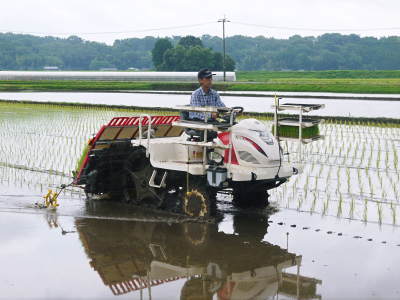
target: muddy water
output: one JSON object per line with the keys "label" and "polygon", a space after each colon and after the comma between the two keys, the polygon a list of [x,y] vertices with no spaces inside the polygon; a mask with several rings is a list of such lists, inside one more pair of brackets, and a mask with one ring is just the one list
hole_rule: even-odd
{"label": "muddy water", "polygon": [[87,203],[76,194],[67,193],[62,195],[57,211],[35,208],[31,205],[40,199],[41,190],[2,183],[0,196],[0,286],[1,296],[5,298],[86,298],[109,299],[117,295],[121,298],[140,299],[265,299],[275,297],[282,299],[305,298],[309,299],[345,297],[365,299],[370,298],[382,299],[400,297],[398,282],[400,258],[400,241],[398,228],[357,222],[282,209],[276,212],[269,210],[238,211],[226,200],[219,200],[220,218],[213,223],[200,223],[180,222],[172,216],[138,209],[124,204],[109,202]]}

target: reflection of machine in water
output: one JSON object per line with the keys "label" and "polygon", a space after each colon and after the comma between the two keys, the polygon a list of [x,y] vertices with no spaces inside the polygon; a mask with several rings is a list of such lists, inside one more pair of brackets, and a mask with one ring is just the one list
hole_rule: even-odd
{"label": "reflection of machine in water", "polygon": [[[301,258],[277,246],[261,241],[266,232],[268,221],[266,217],[257,220],[253,217],[235,216],[234,223],[235,234],[228,234],[218,231],[218,225],[199,223],[178,223],[174,224],[92,219],[77,219],[76,223],[80,238],[89,257],[91,266],[98,272],[105,285],[109,286],[115,296],[138,290],[143,296],[143,290],[147,290],[151,298],[151,287],[173,281],[185,280],[181,292],[181,299],[212,299],[213,295],[217,295],[219,299],[265,299],[280,294],[304,298],[316,298],[316,280],[298,276]],[[297,275],[285,274],[283,270],[297,265]],[[257,227],[262,232],[253,232]]]}

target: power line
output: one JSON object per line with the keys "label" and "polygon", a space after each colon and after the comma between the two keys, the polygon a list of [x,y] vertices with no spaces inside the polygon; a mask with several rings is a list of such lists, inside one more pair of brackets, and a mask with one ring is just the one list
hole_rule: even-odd
{"label": "power line", "polygon": [[231,21],[231,23],[241,25],[255,27],[260,27],[270,29],[288,30],[305,31],[318,31],[331,32],[346,31],[350,32],[369,31],[375,31],[396,30],[400,30],[400,27],[372,28],[339,28],[333,29],[321,28],[317,28],[295,27],[277,26],[269,25],[257,24],[247,23],[241,22]]}
{"label": "power line", "polygon": [[183,25],[164,27],[152,28],[133,30],[118,31],[100,32],[40,32],[26,31],[22,31],[4,30],[0,29],[0,32],[7,32],[19,34],[25,34],[48,35],[94,35],[113,34],[136,33],[156,31],[162,30],[166,30],[186,28],[197,27],[214,23],[217,23],[214,21],[210,21],[212,22],[206,22],[194,24]]}

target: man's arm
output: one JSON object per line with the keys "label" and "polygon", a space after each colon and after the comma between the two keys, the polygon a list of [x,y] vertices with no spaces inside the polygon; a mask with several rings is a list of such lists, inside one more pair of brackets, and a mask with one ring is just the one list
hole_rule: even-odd
{"label": "man's arm", "polygon": [[215,92],[216,94],[215,106],[220,107],[225,107],[225,105],[222,101],[218,92]]}
{"label": "man's arm", "polygon": [[[214,91],[215,95],[214,99],[214,103],[213,106],[220,107],[225,107],[225,105],[222,101],[218,93],[219,92]],[[211,116],[212,119],[217,119],[218,117],[218,113],[212,113]]]}

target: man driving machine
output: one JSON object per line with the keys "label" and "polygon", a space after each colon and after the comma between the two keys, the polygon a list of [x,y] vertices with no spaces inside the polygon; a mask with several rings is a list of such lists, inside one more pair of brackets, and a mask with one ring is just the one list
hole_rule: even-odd
{"label": "man driving machine", "polygon": [[[190,105],[193,106],[204,106],[225,107],[225,104],[221,100],[218,92],[212,89],[212,76],[215,75],[209,69],[203,68],[198,73],[198,80],[200,87],[193,92],[191,96]],[[214,120],[218,118],[218,114],[216,113],[209,114],[209,113],[190,112],[188,117],[192,120],[199,120],[203,121],[206,118]]]}

